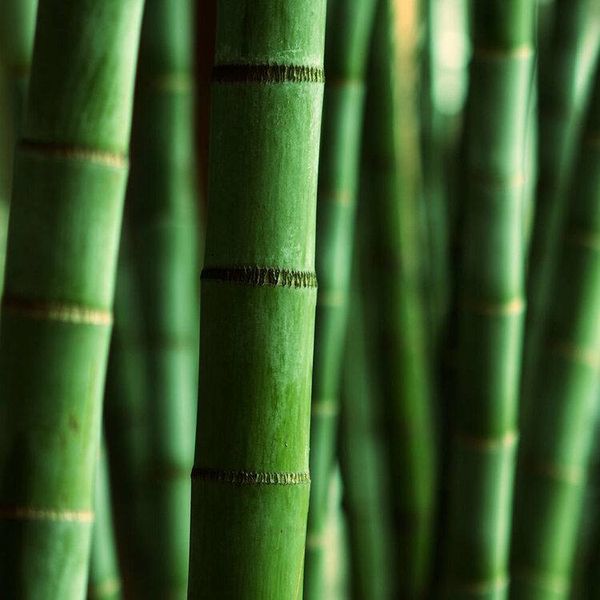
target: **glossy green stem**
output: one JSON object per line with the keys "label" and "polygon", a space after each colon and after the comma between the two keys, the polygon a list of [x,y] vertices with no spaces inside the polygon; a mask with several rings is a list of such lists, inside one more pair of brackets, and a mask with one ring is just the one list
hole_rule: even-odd
{"label": "glossy green stem", "polygon": [[323,596],[324,574],[328,553],[325,532],[329,490],[335,452],[339,402],[339,387],[347,317],[347,304],[354,229],[361,124],[364,95],[364,78],[375,0],[330,0],[328,4],[325,61],[326,80],[323,109],[323,127],[321,137],[317,209],[316,270],[319,283],[317,302],[311,414],[311,452],[310,459],[311,485],[305,566],[304,598],[318,600]]}
{"label": "glossy green stem", "polygon": [[323,89],[325,2],[321,0],[220,0],[213,82],[209,195],[205,264],[202,275],[199,398],[195,461],[192,477],[192,529],[189,597],[194,598],[230,598],[290,600],[302,597],[302,578],[310,477],[308,473],[309,426],[316,283],[314,268],[317,173]]}
{"label": "glossy green stem", "polygon": [[458,346],[459,350],[458,393],[454,409],[449,478],[449,497],[443,597],[459,600],[474,599],[499,600],[507,598],[509,581],[508,569],[512,494],[518,433],[517,425],[522,328],[524,312],[524,269],[525,257],[524,196],[527,178],[526,144],[532,85],[534,13],[531,0],[474,0],[473,5],[473,54],[467,112],[465,185],[466,193],[462,231],[463,247],[457,301],[459,312]]}
{"label": "glossy green stem", "polygon": [[600,70],[595,77],[594,91],[576,162],[566,218],[559,245],[557,269],[546,300],[548,309],[527,416],[523,423],[523,439],[519,462],[519,477],[515,504],[514,535],[512,554],[513,576],[511,596],[517,600],[561,600],[568,597],[572,574],[578,527],[584,494],[587,466],[592,444],[598,406],[598,368],[600,361],[600,257],[598,249],[600,227]]}
{"label": "glossy green stem", "polygon": [[101,404],[110,332],[112,298],[125,183],[135,66],[142,9],[142,0],[40,0],[28,100],[22,138],[16,154],[0,337],[0,378],[2,382],[0,428],[0,580],[7,597],[76,599],[85,593],[93,515],[93,486],[100,433]]}
{"label": "glossy green stem", "polygon": [[395,565],[398,571],[398,598],[419,598],[427,587],[431,553],[431,531],[434,515],[435,473],[435,447],[429,375],[426,359],[427,340],[423,320],[415,217],[419,196],[419,145],[416,127],[415,68],[415,20],[409,20],[402,47],[398,49],[399,38],[394,26],[403,9],[416,11],[413,2],[403,6],[384,0],[378,4],[371,54],[364,135],[364,191],[369,214],[371,252],[373,256],[372,272],[366,276],[373,289],[373,299],[377,306],[376,327],[378,362],[377,366],[383,398],[395,533]]}
{"label": "glossy green stem", "polygon": [[88,588],[88,600],[120,600],[122,596],[113,524],[108,463],[104,441],[102,441],[99,454],[95,486],[95,507],[96,519],[93,531]]}
{"label": "glossy green stem", "polygon": [[194,178],[192,43],[193,14],[191,0],[146,0],[142,29],[132,135],[132,155],[126,215],[130,235],[132,264],[141,297],[142,339],[146,387],[144,403],[148,426],[143,491],[147,498],[148,522],[153,524],[154,533],[148,540],[147,561],[144,565],[144,598],[186,598],[188,572],[190,503],[197,391],[199,290],[197,238],[199,229]]}

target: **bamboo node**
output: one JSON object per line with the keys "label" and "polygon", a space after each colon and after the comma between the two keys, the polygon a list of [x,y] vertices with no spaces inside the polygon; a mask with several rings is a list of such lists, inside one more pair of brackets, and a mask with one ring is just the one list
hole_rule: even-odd
{"label": "bamboo node", "polygon": [[514,567],[512,571],[514,580],[520,580],[528,584],[537,586],[557,594],[565,594],[570,587],[570,583],[568,579],[557,575],[545,573],[533,568],[525,567]]}
{"label": "bamboo node", "polygon": [[116,594],[121,590],[121,583],[119,579],[115,578],[110,578],[98,584],[90,586],[88,590],[89,596],[92,598],[104,598],[104,597]]}
{"label": "bamboo node", "polygon": [[503,302],[489,302],[466,298],[463,299],[463,309],[476,314],[487,316],[512,316],[521,314],[525,309],[526,304],[523,297],[517,297]]}
{"label": "bamboo node", "polygon": [[2,312],[8,312],[20,317],[39,320],[56,321],[78,325],[108,326],[112,324],[112,314],[109,310],[98,309],[80,305],[52,301],[30,300],[9,295],[5,295],[2,300]]}
{"label": "bamboo node", "polygon": [[75,146],[53,142],[47,142],[35,140],[22,140],[18,146],[19,151],[41,156],[66,160],[85,161],[112,168],[119,169],[125,169],[128,165],[127,155],[114,152],[107,151],[100,149]]}
{"label": "bamboo node", "polygon": [[140,77],[140,84],[145,87],[154,90],[175,93],[187,93],[193,91],[194,83],[192,76],[186,72],[175,72],[145,77]]}
{"label": "bamboo node", "polygon": [[9,520],[64,522],[92,523],[94,520],[94,512],[90,510],[65,510],[41,509],[29,507],[6,506],[0,508],[0,519]]}
{"label": "bamboo node", "polygon": [[300,83],[325,83],[324,72],[322,67],[306,65],[259,64],[258,64],[224,64],[213,67],[212,82],[218,84],[246,84],[250,83],[265,84]]}
{"label": "bamboo node", "polygon": [[329,202],[333,204],[337,204],[344,207],[349,207],[353,205],[355,194],[351,189],[331,189],[324,187],[320,187],[318,190],[318,202],[322,203],[325,202]]}
{"label": "bamboo node", "polygon": [[514,447],[518,443],[519,433],[515,429],[504,433],[498,436],[491,436],[487,437],[481,436],[476,436],[459,432],[455,434],[456,441],[461,445],[480,450],[494,450]]}
{"label": "bamboo node", "polygon": [[333,417],[337,415],[339,411],[339,407],[337,401],[330,399],[325,400],[318,400],[313,402],[311,406],[311,416],[328,417]]}
{"label": "bamboo node", "polygon": [[564,239],[567,244],[577,246],[596,251],[600,251],[600,235],[595,232],[572,228],[565,233]]}
{"label": "bamboo node", "polygon": [[552,479],[560,483],[564,483],[576,486],[584,485],[586,475],[585,470],[579,466],[575,465],[563,465],[540,461],[533,460],[526,457],[522,457],[520,467],[523,470],[532,474]]}
{"label": "bamboo node", "polygon": [[499,174],[487,173],[474,169],[469,171],[468,176],[468,183],[482,187],[490,187],[488,188],[511,190],[524,187],[527,182],[527,179],[525,175],[521,173],[517,173],[504,177]]}
{"label": "bamboo node", "polygon": [[192,479],[196,479],[202,481],[231,484],[243,486],[246,485],[306,485],[310,483],[310,474],[307,472],[255,472],[245,471],[223,470],[200,467],[195,467],[192,471]]}
{"label": "bamboo node", "polygon": [[472,56],[474,60],[492,60],[515,59],[528,59],[532,57],[534,53],[534,48],[529,44],[524,44],[511,48],[494,48],[483,46],[474,47]]}
{"label": "bamboo node", "polygon": [[234,283],[259,287],[266,286],[298,288],[317,288],[317,277],[315,272],[311,271],[298,271],[275,267],[267,267],[245,266],[243,267],[215,267],[203,268],[201,276],[202,281],[215,281],[229,283]]}
{"label": "bamboo node", "polygon": [[346,295],[344,291],[340,290],[330,291],[325,291],[320,288],[317,297],[317,306],[341,307],[346,304]]}
{"label": "bamboo node", "polygon": [[319,549],[327,546],[328,540],[327,536],[323,534],[313,533],[307,533],[306,540],[305,544],[307,548]]}
{"label": "bamboo node", "polygon": [[547,345],[547,350],[552,353],[566,360],[588,366],[597,370],[600,365],[600,355],[598,351],[594,349],[581,346],[565,341],[550,341]]}

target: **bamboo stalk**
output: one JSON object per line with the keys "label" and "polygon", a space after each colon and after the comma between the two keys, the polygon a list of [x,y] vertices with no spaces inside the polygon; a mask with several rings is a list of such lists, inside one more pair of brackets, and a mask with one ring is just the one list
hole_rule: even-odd
{"label": "bamboo stalk", "polygon": [[187,587],[189,547],[190,473],[193,463],[198,363],[198,264],[197,233],[199,229],[194,176],[195,164],[193,136],[192,5],[190,0],[147,0],[142,29],[132,135],[132,157],[127,216],[131,240],[131,257],[141,297],[142,337],[146,381],[145,406],[148,428],[144,492],[147,498],[148,523],[153,523],[153,535],[148,538],[147,561],[144,566],[144,598],[185,598]]}
{"label": "bamboo stalk", "polygon": [[9,0],[4,2],[0,16],[0,50],[1,82],[0,86],[2,111],[0,127],[3,133],[0,157],[0,290],[3,282],[11,181],[12,175],[14,147],[20,130],[29,75],[38,0]]}
{"label": "bamboo stalk", "polygon": [[104,441],[102,440],[98,461],[95,486],[95,507],[96,519],[93,532],[90,562],[90,572],[88,584],[88,600],[120,600],[122,596],[119,571],[117,562],[116,547],[113,526],[108,467],[108,463]]}
{"label": "bamboo stalk", "polygon": [[532,73],[533,4],[528,0],[476,0],[473,4],[473,52],[470,87],[467,107],[466,172],[467,195],[462,236],[464,241],[460,287],[458,396],[455,411],[449,479],[449,503],[444,596],[453,599],[481,598],[502,599],[507,597],[511,503],[516,451],[520,353],[524,302],[523,296],[524,246],[523,199],[525,186],[527,119],[531,99]]}
{"label": "bamboo stalk", "polygon": [[[366,109],[364,164],[364,187],[370,212],[371,245],[374,256],[373,273],[368,275],[378,307],[377,328],[378,349],[381,360],[378,368],[384,404],[396,544],[394,549],[400,587],[397,593],[400,598],[419,598],[427,586],[430,557],[431,528],[434,514],[434,435],[431,411],[430,381],[426,361],[426,336],[423,324],[415,222],[416,202],[419,197],[418,133],[415,128],[416,110],[414,69],[416,36],[416,7],[414,3],[395,4],[388,0],[379,3],[375,22]],[[402,38],[402,49],[393,45]]]}
{"label": "bamboo stalk", "polygon": [[308,458],[309,420],[316,284],[314,258],[317,170],[322,98],[325,2],[321,0],[220,0],[213,84],[208,218],[205,265],[202,275],[201,346],[198,427],[192,485],[192,534],[189,596],[196,598],[231,597],[289,599],[302,597],[302,575],[309,491]]}
{"label": "bamboo stalk", "polygon": [[600,339],[600,262],[598,252],[598,237],[600,230],[600,69],[596,73],[591,105],[578,154],[565,224],[561,237],[556,274],[546,300],[548,304],[547,321],[532,390],[530,410],[523,424],[523,442],[519,462],[519,477],[515,504],[512,596],[517,599],[543,598],[550,600],[568,598],[579,521],[584,492],[587,464],[591,448],[598,402],[598,374]]}
{"label": "bamboo stalk", "polygon": [[22,139],[17,150],[0,337],[0,372],[3,399],[0,420],[0,576],[4,593],[10,597],[79,599],[85,592],[93,511],[93,485],[100,430],[101,400],[109,338],[114,275],[126,174],[126,157],[142,1],[40,0],[28,101]]}
{"label": "bamboo stalk", "polygon": [[544,324],[546,307],[543,302],[547,295],[556,261],[557,241],[565,216],[566,205],[565,188],[569,179],[581,113],[586,95],[586,81],[591,78],[590,68],[594,61],[588,58],[598,51],[585,52],[586,36],[592,22],[592,3],[588,0],[555,0],[553,26],[541,64],[539,94],[539,174],[527,278],[528,305],[524,354],[522,393],[523,398],[521,411],[526,411]]}
{"label": "bamboo stalk", "polygon": [[310,456],[311,490],[306,545],[304,595],[307,599],[319,599],[323,596],[324,574],[328,551],[325,534],[329,488],[335,453],[340,377],[347,317],[347,302],[354,229],[361,120],[364,96],[364,78],[375,0],[330,0],[328,4],[328,24],[325,46],[325,66],[327,81],[325,85],[319,170],[316,250],[316,269],[319,285],[317,300],[311,419],[311,452]]}

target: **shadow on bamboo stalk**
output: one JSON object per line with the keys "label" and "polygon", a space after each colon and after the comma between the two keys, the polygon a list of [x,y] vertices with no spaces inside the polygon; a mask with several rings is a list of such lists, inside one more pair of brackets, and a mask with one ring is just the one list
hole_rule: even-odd
{"label": "shadow on bamboo stalk", "polygon": [[135,67],[142,8],[142,0],[106,0],[99,4],[93,0],[40,0],[28,100],[22,138],[16,154],[0,337],[0,377],[2,381],[0,436],[0,580],[8,597],[80,598],[85,592],[93,514],[93,485],[100,432],[101,405],[108,348],[119,233],[127,169],[127,157]]}

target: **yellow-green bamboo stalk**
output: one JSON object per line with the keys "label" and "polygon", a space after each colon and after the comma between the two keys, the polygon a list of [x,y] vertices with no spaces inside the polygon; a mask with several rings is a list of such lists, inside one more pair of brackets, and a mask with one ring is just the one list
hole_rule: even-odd
{"label": "yellow-green bamboo stalk", "polygon": [[127,166],[127,154],[136,59],[143,0],[40,0],[28,100],[21,139],[16,154],[0,337],[0,375],[2,400],[0,407],[0,580],[6,597],[77,599],[85,593],[93,515],[93,486],[100,431],[101,404],[110,329],[113,288]]}

